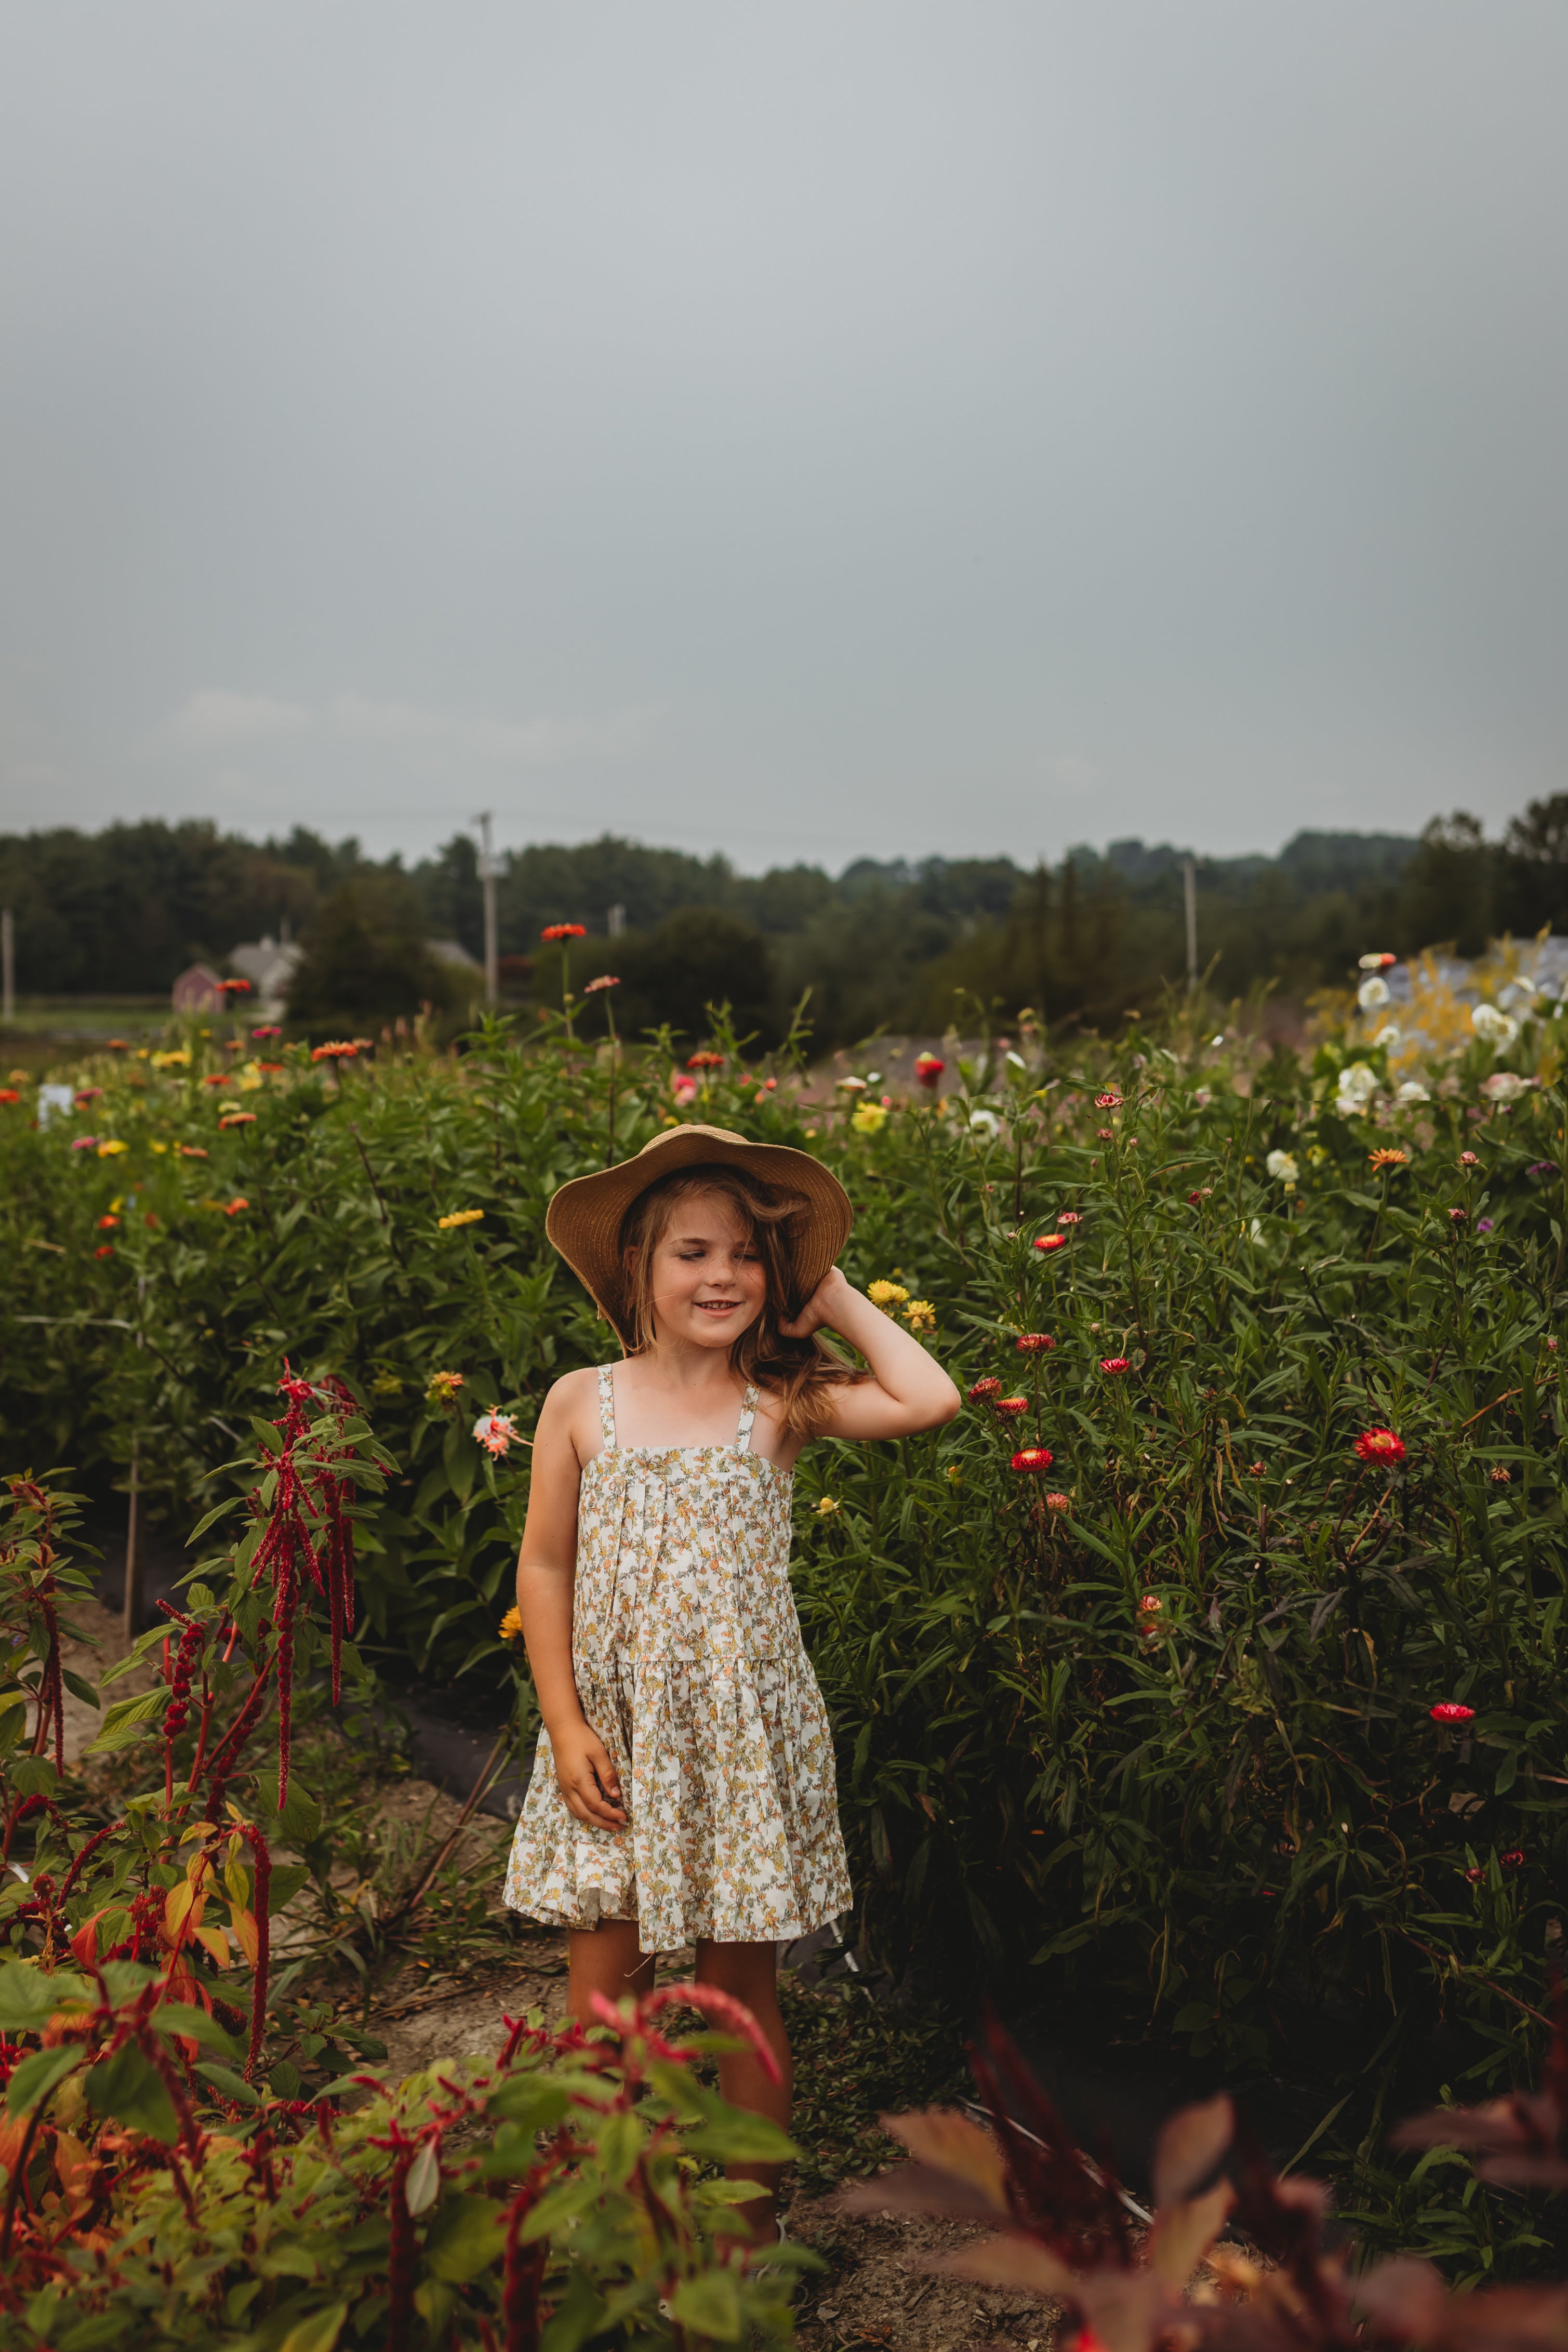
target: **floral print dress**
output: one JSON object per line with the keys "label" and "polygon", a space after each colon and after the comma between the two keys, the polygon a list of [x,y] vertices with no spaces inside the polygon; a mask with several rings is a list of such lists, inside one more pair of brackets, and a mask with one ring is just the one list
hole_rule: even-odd
{"label": "floral print dress", "polygon": [[580,1490],[573,1632],[574,1675],[584,1716],[616,1762],[628,1824],[617,1831],[579,1822],[564,1803],[544,1731],[510,1853],[503,1896],[510,1906],[551,1925],[590,1929],[604,1918],[637,1919],[642,1951],[671,1950],[696,1940],[762,1941],[798,1937],[849,1908],[852,1898],[837,1814],[832,1744],[824,1703],[804,1646],[788,1577],[793,1477],[750,1449],[759,1391],[749,1386],[734,1444],[668,1449],[617,1447],[611,1368],[598,1373],[603,1448],[584,1469]]}

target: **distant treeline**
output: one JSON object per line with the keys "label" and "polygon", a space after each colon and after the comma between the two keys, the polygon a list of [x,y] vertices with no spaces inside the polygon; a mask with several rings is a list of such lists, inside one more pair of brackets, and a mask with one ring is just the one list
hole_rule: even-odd
{"label": "distant treeline", "polygon": [[[556,922],[583,922],[590,936],[574,947],[574,980],[618,973],[617,1020],[627,1034],[664,1020],[696,1034],[706,1001],[728,996],[742,1024],[773,1035],[806,986],[817,1040],[838,1043],[882,1027],[940,1032],[956,1014],[962,991],[1014,1013],[1028,1003],[1052,1020],[1104,1024],[1185,974],[1182,854],[1133,840],[1072,851],[1057,867],[1022,868],[1010,859],[856,861],[838,876],[802,864],[748,877],[728,864],[607,836],[579,846],[533,846],[508,855],[497,888],[500,942],[510,992],[548,997],[558,986],[556,951],[541,949],[540,932]],[[460,994],[468,984],[433,967],[424,942],[457,939],[476,959],[483,953],[482,899],[474,843],[464,835],[416,865],[366,859],[353,839],[332,845],[305,829],[258,845],[205,824],[145,823],[88,835],[65,829],[0,837],[0,903],[16,910],[17,986],[23,995],[160,994],[191,961],[222,961],[240,941],[291,933],[308,947],[295,995],[302,1017],[405,1012],[435,986]],[[1466,814],[1434,820],[1420,837],[1300,832],[1279,856],[1196,860],[1199,960],[1219,994],[1233,996],[1267,979],[1295,1000],[1345,979],[1368,946],[1406,952],[1449,942],[1471,953],[1501,930],[1568,929],[1568,794],[1534,803],[1495,843]]]}

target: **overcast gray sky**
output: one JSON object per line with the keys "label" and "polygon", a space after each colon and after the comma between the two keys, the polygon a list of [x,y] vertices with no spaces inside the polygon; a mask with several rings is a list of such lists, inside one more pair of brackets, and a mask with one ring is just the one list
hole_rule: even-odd
{"label": "overcast gray sky", "polygon": [[1035,854],[1136,832],[1220,853],[1277,846],[1301,825],[1407,829],[1457,803],[1499,822],[1534,793],[1566,788],[1568,11],[1559,0],[0,0],[0,829],[196,813],[257,835],[300,822],[417,854],[489,805],[503,845],[616,831],[762,864],[875,854]]}

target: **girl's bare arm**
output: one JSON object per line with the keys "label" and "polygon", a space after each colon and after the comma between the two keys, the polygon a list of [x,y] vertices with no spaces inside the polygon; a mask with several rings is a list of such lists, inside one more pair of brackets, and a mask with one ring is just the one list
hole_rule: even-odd
{"label": "girl's bare arm", "polygon": [[867,1359],[873,1379],[831,1390],[832,1414],[825,1433],[847,1439],[885,1439],[910,1434],[946,1423],[960,1411],[962,1401],[954,1382],[917,1339],[854,1288],[837,1266],[824,1278],[797,1321],[779,1327],[787,1336],[801,1337],[825,1327],[837,1331]]}
{"label": "girl's bare arm", "polygon": [[517,1572],[517,1603],[532,1677],[564,1801],[575,1818],[593,1825],[616,1830],[626,1824],[618,1777],[606,1749],[584,1716],[574,1675],[572,1644],[577,1516],[581,1464],[573,1429],[581,1376],[570,1376],[552,1388],[542,1411],[532,1447],[529,1506]]}

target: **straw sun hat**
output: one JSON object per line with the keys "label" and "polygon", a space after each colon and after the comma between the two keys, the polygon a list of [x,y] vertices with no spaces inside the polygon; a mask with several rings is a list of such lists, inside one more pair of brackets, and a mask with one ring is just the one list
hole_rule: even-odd
{"label": "straw sun hat", "polygon": [[545,1216],[546,1235],[579,1277],[625,1346],[632,1342],[620,1234],[628,1209],[645,1190],[677,1170],[700,1165],[731,1166],[785,1193],[800,1196],[805,1205],[790,1223],[793,1260],[798,1274],[798,1294],[790,1306],[797,1314],[830,1269],[847,1238],[854,1213],[842,1185],[817,1160],[793,1148],[751,1142],[731,1131],[692,1122],[655,1136],[636,1157],[610,1169],[570,1181],[553,1195]]}

